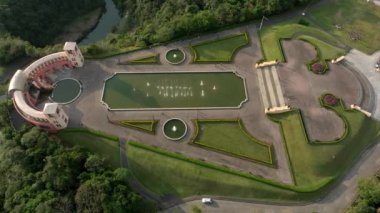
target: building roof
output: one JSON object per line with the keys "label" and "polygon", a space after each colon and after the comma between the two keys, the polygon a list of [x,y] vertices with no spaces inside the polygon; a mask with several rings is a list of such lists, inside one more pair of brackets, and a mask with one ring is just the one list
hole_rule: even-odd
{"label": "building roof", "polygon": [[35,109],[28,105],[30,104],[26,103],[24,95],[22,91],[15,91],[13,95],[14,99],[15,103],[16,101],[17,106],[21,111],[30,116],[37,118],[45,118],[44,114],[42,112]]}
{"label": "building roof", "polygon": [[66,42],[63,49],[66,50],[74,50],[77,45],[77,43],[75,42]]}
{"label": "building roof", "polygon": [[56,103],[47,103],[44,105],[43,114],[47,115],[52,114],[56,114],[56,111],[58,107],[58,104]]}
{"label": "building roof", "polygon": [[8,88],[8,92],[12,92],[13,90],[17,90],[24,91],[27,80],[27,76],[25,74],[22,70],[17,70],[15,74],[13,76],[11,80]]}

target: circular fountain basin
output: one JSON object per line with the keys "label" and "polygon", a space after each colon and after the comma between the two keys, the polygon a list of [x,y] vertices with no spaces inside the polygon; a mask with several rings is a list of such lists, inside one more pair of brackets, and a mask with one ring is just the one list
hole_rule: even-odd
{"label": "circular fountain basin", "polygon": [[166,54],[166,59],[168,62],[169,63],[175,65],[180,64],[184,61],[186,57],[185,52],[180,49],[176,48],[178,49],[173,49],[169,50]]}
{"label": "circular fountain basin", "polygon": [[173,118],[168,120],[164,123],[162,130],[165,137],[170,140],[176,141],[181,139],[186,135],[187,131],[187,126],[185,122],[181,119],[177,118]]}
{"label": "circular fountain basin", "polygon": [[82,87],[81,83],[77,80],[76,79],[66,78],[68,79],[63,79],[55,83],[53,91],[50,98],[53,101],[60,104],[67,104],[71,103],[77,99],[80,95],[82,91]]}

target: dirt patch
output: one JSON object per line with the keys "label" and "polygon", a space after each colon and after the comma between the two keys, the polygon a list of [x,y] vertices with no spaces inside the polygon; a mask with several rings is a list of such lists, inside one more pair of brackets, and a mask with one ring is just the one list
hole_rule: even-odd
{"label": "dirt patch", "polygon": [[99,8],[97,9],[92,11],[88,13],[83,16],[76,19],[70,24],[64,27],[64,29],[60,36],[57,37],[54,41],[54,43],[62,43],[68,41],[77,41],[86,36],[97,24],[103,12],[103,8]]}
{"label": "dirt patch", "polygon": [[353,104],[358,102],[362,91],[359,83],[356,77],[348,70],[343,66],[330,64],[330,70],[324,75],[318,75],[314,74],[308,70],[305,64],[314,58],[316,53],[313,47],[308,43],[296,40],[282,42],[288,62],[278,67],[278,72],[281,84],[283,88],[286,101],[293,107],[301,109],[302,113],[304,117],[305,125],[311,139],[316,140],[333,140],[341,136],[344,130],[344,122],[333,112],[322,108],[319,103],[319,97],[324,93],[329,92],[343,99],[346,105]]}

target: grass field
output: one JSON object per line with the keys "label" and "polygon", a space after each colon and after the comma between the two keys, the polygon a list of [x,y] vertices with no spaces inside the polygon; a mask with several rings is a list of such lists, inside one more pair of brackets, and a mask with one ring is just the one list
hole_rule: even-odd
{"label": "grass field", "polygon": [[[360,0],[337,0],[309,12],[311,16],[311,18],[325,29],[339,37],[340,40],[351,47],[356,48],[368,54],[371,54],[380,49],[380,35],[379,31],[380,13],[380,7],[376,6],[371,2]],[[359,33],[361,39],[357,41],[351,40],[349,33],[354,32]],[[343,28],[339,31],[335,26],[337,24]]]}
{"label": "grass field", "polygon": [[231,62],[233,59],[233,57],[239,49],[249,44],[249,39],[247,33],[235,35],[213,41],[209,41],[202,43],[194,45],[190,47],[193,51],[194,56],[193,61],[197,63],[198,62]]}
{"label": "grass field", "polygon": [[196,135],[192,143],[194,143],[201,146],[215,151],[222,152],[229,155],[236,156],[242,158],[267,164],[273,164],[271,153],[271,145],[267,143],[260,141],[253,137],[246,131],[240,120],[211,121],[203,120],[196,120],[196,125],[198,130]]}
{"label": "grass field", "polygon": [[281,124],[286,145],[293,170],[295,181],[298,186],[316,186],[321,185],[335,178],[344,172],[347,168],[351,167],[354,161],[363,150],[371,144],[375,143],[379,135],[380,128],[380,124],[374,120],[355,110],[345,110],[343,106],[339,104],[333,107],[334,111],[347,119],[350,131],[346,137],[341,142],[326,144],[310,143],[308,137],[305,133],[305,129],[299,111],[296,110],[285,113],[274,115],[270,117]]}
{"label": "grass field", "polygon": [[150,55],[142,57],[129,60],[125,62],[121,62],[118,64],[124,65],[128,65],[128,64],[132,65],[147,64],[159,64],[160,62],[159,58],[159,54],[153,54],[155,55]]}
{"label": "grass field", "polygon": [[299,39],[307,41],[319,49],[320,53],[320,59],[321,61],[335,59],[345,54],[346,52],[344,49],[337,47],[331,45],[327,43],[310,36],[304,35],[298,37]]}
{"label": "grass field", "polygon": [[107,138],[84,131],[73,131],[67,130],[69,131],[61,131],[58,135],[60,139],[72,146],[76,145],[80,146],[89,151],[93,153],[97,153],[98,154],[105,159],[106,164],[113,168],[119,168],[121,164],[120,163],[120,157],[119,142],[117,141],[111,140]]}
{"label": "grass field", "polygon": [[[254,198],[258,200],[268,200],[282,202],[291,202],[308,199],[313,194],[307,193],[301,194],[285,189],[266,184],[254,179],[237,175],[237,174],[225,172],[217,167],[213,168],[212,164],[196,160],[188,161],[185,157],[176,154],[166,155],[154,150],[155,148],[148,149],[133,145],[133,143],[129,141],[128,150],[128,159],[131,173],[146,187],[161,197],[173,196],[180,197],[186,197],[194,195],[222,195],[231,197]],[[210,167],[203,165],[211,165]],[[248,174],[247,176],[253,177]]]}
{"label": "grass field", "polygon": [[333,52],[340,51],[335,48],[332,50],[326,50],[327,46],[332,47],[332,46],[325,43],[328,43],[337,46],[341,45],[335,38],[327,33],[322,31],[317,28],[307,26],[294,23],[283,22],[279,24],[267,27],[262,29],[260,33],[260,37],[262,46],[262,50],[264,55],[265,60],[269,61],[274,60],[278,60],[284,63],[285,59],[283,54],[281,45],[279,41],[281,39],[286,39],[297,38],[301,36],[306,40],[313,44],[320,49],[324,49],[324,51],[328,57],[330,51]]}

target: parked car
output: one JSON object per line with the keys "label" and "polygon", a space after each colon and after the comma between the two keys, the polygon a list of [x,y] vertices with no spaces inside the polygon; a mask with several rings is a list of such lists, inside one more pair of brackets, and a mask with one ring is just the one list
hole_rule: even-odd
{"label": "parked car", "polygon": [[211,204],[213,202],[211,198],[202,198],[202,203],[205,204]]}
{"label": "parked car", "polygon": [[380,71],[380,61],[378,61],[375,66],[376,70],[376,71]]}

